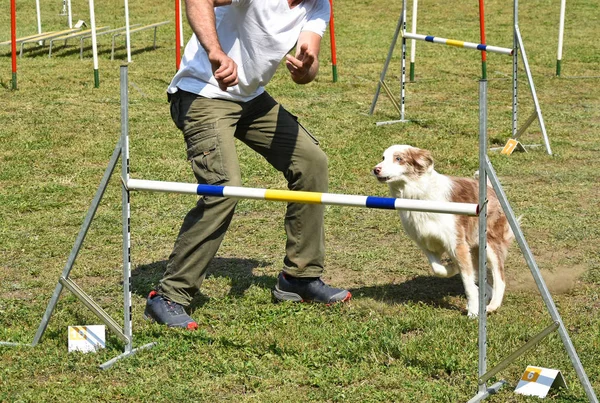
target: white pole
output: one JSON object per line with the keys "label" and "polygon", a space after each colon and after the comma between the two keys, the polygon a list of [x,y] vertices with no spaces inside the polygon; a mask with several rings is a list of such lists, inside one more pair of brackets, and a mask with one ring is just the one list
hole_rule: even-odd
{"label": "white pole", "polygon": [[40,34],[42,33],[41,18],[40,5],[40,1],[38,0],[36,0],[36,7],[37,19],[38,33]]}
{"label": "white pole", "polygon": [[566,0],[561,0],[560,15],[559,27],[558,48],[557,57],[556,76],[560,76],[561,69],[562,53],[563,42],[564,30],[564,22],[565,16]]}
{"label": "white pole", "polygon": [[181,0],[179,0],[179,4],[180,4],[179,8],[180,12],[179,20],[180,30],[180,46],[183,47],[184,45],[183,23],[182,12]]}
{"label": "white pole", "polygon": [[95,88],[99,88],[99,79],[98,64],[97,45],[96,28],[95,19],[94,4],[94,0],[89,0],[90,17],[90,21],[92,33],[92,47],[93,55],[94,77],[94,84]]}
{"label": "white pole", "polygon": [[73,28],[72,23],[72,13],[71,0],[67,0],[68,21],[68,24],[69,28]]}
{"label": "white pole", "polygon": [[478,204],[449,202],[382,197],[325,193],[301,191],[279,190],[229,186],[208,185],[135,179],[128,179],[126,183],[129,190],[147,191],[228,197],[238,199],[253,199],[271,201],[334,205],[387,209],[405,210],[475,216],[479,214]]}
{"label": "white pole", "polygon": [[128,1],[128,0],[124,0],[125,12],[126,35],[127,59],[128,63],[131,63],[132,59],[131,58],[131,53],[130,32],[129,12]]}
{"label": "white pole", "polygon": [[[123,252],[123,281],[124,303],[124,324],[123,328],[127,341],[125,348],[125,354],[132,352],[132,328],[131,281],[131,241],[130,220],[131,216],[130,195],[129,191],[126,186],[122,186],[122,206]],[[129,139],[128,132],[129,128],[128,121],[128,83],[127,66],[121,66],[120,70],[121,74],[121,81],[120,85],[121,95],[121,145],[122,179],[125,184],[129,179]]]}
{"label": "white pole", "polygon": [[[42,32],[41,20],[40,1],[38,0],[36,0],[36,10],[37,18],[38,34],[41,34]],[[37,42],[41,45],[43,44],[43,41],[41,41]]]}
{"label": "white pole", "polygon": [[[416,50],[416,40],[412,38],[411,43],[410,69],[410,81],[414,81],[415,58]],[[412,23],[412,33],[416,35],[417,21],[417,16],[418,0],[413,0]]]}

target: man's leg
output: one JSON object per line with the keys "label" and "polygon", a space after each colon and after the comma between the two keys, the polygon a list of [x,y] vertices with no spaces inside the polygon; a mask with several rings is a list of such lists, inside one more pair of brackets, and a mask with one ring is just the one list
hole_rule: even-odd
{"label": "man's leg", "polygon": [[[239,104],[221,100],[211,100],[188,93],[179,91],[172,100],[172,118],[183,133],[187,147],[187,154],[198,183],[238,186],[242,183],[234,141],[234,129],[241,110]],[[233,216],[236,204],[234,199],[215,197],[202,197],[194,208],[186,215],[168,262],[166,271],[160,282],[156,296],[181,306],[188,306],[203,280],[208,265],[218,250]],[[148,316],[157,321],[168,325],[173,315],[168,312],[171,307],[162,303],[165,312],[154,312],[147,306]],[[191,320],[188,315],[183,315],[184,322]],[[150,298],[148,304],[152,302]]]}
{"label": "man's leg", "polygon": [[[250,147],[265,157],[270,164],[283,173],[288,182],[288,189],[298,191],[328,192],[328,180],[327,157],[318,145],[318,141],[297,122],[296,118],[279,105],[265,92],[256,99],[247,103],[236,136]],[[274,296],[279,299],[302,300],[313,300],[330,303],[348,299],[351,295],[346,291],[326,286],[319,278],[323,274],[324,258],[324,204],[288,203],[285,218],[285,227],[287,239],[283,273],[278,280],[279,293]],[[286,295],[283,288],[294,291],[293,295]],[[308,281],[295,281],[303,278]]]}

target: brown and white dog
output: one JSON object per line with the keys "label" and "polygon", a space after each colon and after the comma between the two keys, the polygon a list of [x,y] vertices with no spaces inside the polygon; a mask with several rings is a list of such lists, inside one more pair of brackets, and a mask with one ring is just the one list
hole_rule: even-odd
{"label": "brown and white dog", "polygon": [[[435,276],[450,277],[460,273],[467,297],[467,314],[472,317],[477,316],[479,303],[477,280],[479,239],[478,234],[478,218],[448,214],[408,211],[399,211],[402,224],[407,233],[426,254]],[[400,198],[449,202],[478,203],[478,181],[474,179],[442,175],[434,170],[434,161],[429,151],[406,145],[393,145],[384,151],[383,160],[373,168],[372,172],[379,182],[387,183],[392,197]],[[514,236],[493,189],[488,185],[487,222],[487,263],[493,282],[491,298],[487,307],[487,312],[495,311],[501,305],[505,290],[504,264],[510,244]],[[455,263],[446,266],[441,262],[445,254]]]}

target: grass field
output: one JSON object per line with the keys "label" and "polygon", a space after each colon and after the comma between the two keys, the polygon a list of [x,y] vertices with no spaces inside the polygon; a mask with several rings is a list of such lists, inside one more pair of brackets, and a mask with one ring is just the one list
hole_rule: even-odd
{"label": "grass field", "polygon": [[[353,300],[342,306],[272,304],[270,291],[282,264],[284,204],[245,200],[239,203],[236,217],[194,304],[193,316],[201,326],[198,332],[171,331],[142,319],[146,296],[161,276],[182,218],[195,201],[192,195],[133,193],[132,202],[133,330],[135,347],[154,341],[158,344],[101,371],[97,366],[123,352],[123,345],[109,333],[106,348],[95,354],[67,353],[67,326],[101,323],[76,297],[64,290],[41,342],[36,347],[0,347],[0,402],[61,401],[340,402],[465,402],[477,393],[478,323],[466,317],[464,290],[459,278],[439,279],[430,275],[426,258],[405,235],[396,212],[331,206],[326,209],[327,282],[352,290]],[[110,37],[99,38],[100,88],[94,88],[90,42],[79,60],[79,42],[58,43],[49,59],[47,46],[28,45],[18,63],[18,91],[11,91],[11,60],[8,45],[0,49],[0,341],[31,343],[120,134],[119,67],[127,57],[121,37],[114,62],[110,60]],[[568,2],[561,78],[555,77],[559,2],[539,0],[520,3],[519,24],[554,155],[547,155],[543,146],[509,156],[489,153],[515,214],[523,216],[522,229],[595,391],[600,394],[600,206],[600,42],[600,5],[590,0]],[[306,86],[295,86],[282,68],[267,89],[316,135],[329,158],[330,192],[387,196],[387,187],[378,184],[369,172],[390,144],[409,144],[432,150],[439,172],[470,177],[478,168],[478,85],[481,69],[479,52],[419,42],[417,46],[416,81],[407,85],[406,112],[410,123],[378,126],[374,123],[399,117],[383,92],[373,115],[368,113],[401,9],[401,2],[359,0],[334,3],[339,82],[332,82],[329,34],[324,37],[319,80]],[[158,48],[153,51],[151,30],[132,35],[133,62],[129,67],[129,97],[131,172],[133,178],[193,182],[181,136],[170,120],[165,89],[175,71],[174,25],[158,28]],[[83,289],[117,321],[122,322],[121,185],[117,171],[111,181],[70,276]],[[488,369],[495,365],[552,322],[518,247],[513,245],[507,263],[507,294],[502,308],[488,318]],[[550,392],[547,402],[584,402],[588,400],[556,332],[492,378],[508,382],[490,402],[538,402],[513,392],[527,364],[562,370],[569,388]],[[479,34],[477,3],[425,1],[419,4],[419,33],[478,43]],[[512,58],[488,53],[488,127],[491,147],[503,144],[511,136]],[[494,0],[486,3],[486,35],[488,44],[512,48],[512,3]],[[245,186],[285,189],[285,179],[242,144],[238,148]],[[141,1],[130,3],[131,23],[147,24],[175,18],[172,3]],[[124,26],[123,3],[115,0],[96,3],[97,25]],[[35,1],[18,1],[18,37],[36,33]],[[60,16],[62,1],[42,3],[42,23],[45,30],[65,29],[66,17]],[[519,123],[523,124],[534,110],[522,62],[519,73]],[[400,50],[397,46],[385,82],[399,94]],[[0,42],[10,38],[9,0],[0,0]],[[522,137],[524,144],[544,144],[536,121]],[[86,2],[73,2],[73,20],[89,20]]]}

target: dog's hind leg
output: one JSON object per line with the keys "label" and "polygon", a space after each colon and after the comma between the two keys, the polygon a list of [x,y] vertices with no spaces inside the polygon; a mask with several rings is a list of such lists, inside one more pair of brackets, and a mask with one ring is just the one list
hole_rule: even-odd
{"label": "dog's hind leg", "polygon": [[492,312],[498,309],[502,302],[506,286],[503,274],[504,260],[504,256],[499,256],[493,248],[488,243],[487,254],[487,261],[492,273],[493,283],[493,289],[492,298],[486,308],[487,312]]}
{"label": "dog's hind leg", "polygon": [[443,277],[445,278],[455,276],[458,272],[458,268],[454,265],[450,265],[446,266],[442,263],[441,259],[441,255],[427,250],[424,250],[430,264],[433,272],[435,276],[439,277]]}
{"label": "dog's hind leg", "polygon": [[462,243],[456,246],[456,254],[455,258],[460,270],[461,276],[467,299],[467,313],[469,317],[478,317],[479,305],[478,301],[479,297],[479,291],[476,282],[476,278],[470,250],[469,246],[465,243]]}
{"label": "dog's hind leg", "polygon": [[[479,250],[478,246],[471,249],[472,263],[475,270],[476,275],[477,273],[476,280],[476,284],[479,285],[479,280],[478,276],[481,271],[479,265]],[[488,304],[493,297],[493,291],[492,282],[493,278],[488,271],[486,286],[486,300]],[[487,266],[489,269],[489,264]]]}

